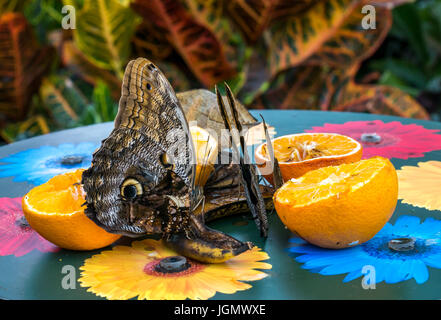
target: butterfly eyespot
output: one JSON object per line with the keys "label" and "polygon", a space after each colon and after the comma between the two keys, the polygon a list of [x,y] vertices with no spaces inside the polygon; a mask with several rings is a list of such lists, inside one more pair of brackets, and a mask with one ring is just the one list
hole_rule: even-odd
{"label": "butterfly eyespot", "polygon": [[152,88],[151,84],[149,83],[148,82],[146,86],[147,90],[151,90]]}
{"label": "butterfly eyespot", "polygon": [[163,166],[168,169],[174,167],[174,164],[172,163],[167,155],[167,153],[163,153],[160,157],[160,161]]}
{"label": "butterfly eyespot", "polygon": [[120,192],[122,197],[127,200],[132,200],[139,196],[143,194],[143,189],[141,183],[135,179],[131,178],[127,178],[123,183],[121,187],[121,191]]}

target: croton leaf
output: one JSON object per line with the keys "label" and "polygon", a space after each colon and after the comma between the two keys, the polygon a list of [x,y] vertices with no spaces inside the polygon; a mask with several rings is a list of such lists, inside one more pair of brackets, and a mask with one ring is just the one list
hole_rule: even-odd
{"label": "croton leaf", "polygon": [[109,89],[105,83],[99,80],[97,84],[93,90],[92,99],[91,103],[84,108],[80,123],[83,125],[88,125],[96,123],[106,122],[113,121],[117,114],[118,109],[118,105],[115,100],[113,100]]}
{"label": "croton leaf", "polygon": [[308,109],[342,111],[366,112],[424,119],[428,119],[428,113],[409,95],[397,88],[383,85],[366,85],[356,84],[349,75],[340,69],[315,65],[302,65],[279,74],[265,93],[257,97],[251,105],[252,108]]}
{"label": "croton leaf", "polygon": [[360,85],[351,81],[339,92],[335,95],[333,103],[330,109],[336,111],[343,111],[366,112],[381,114],[397,115],[404,117],[423,119],[429,119],[429,115],[425,109],[420,106],[418,102],[409,95],[397,88],[389,86],[379,85]]}
{"label": "croton leaf", "polygon": [[361,24],[365,15],[362,11],[363,4],[358,6],[344,22],[327,41],[322,44],[304,63],[313,64],[328,65],[347,69],[354,65],[359,63],[372,55],[378,48],[384,40],[390,29],[392,24],[392,11],[384,7],[380,7],[376,8],[376,23],[375,28],[363,29]]}
{"label": "croton leaf", "polygon": [[[78,113],[82,106],[75,107],[71,100],[75,99],[80,99],[81,95],[71,84],[70,79],[63,77],[52,76],[52,77],[43,79],[40,89],[40,95],[42,99],[42,102],[49,112],[57,127],[72,127],[75,122],[79,119]],[[69,95],[68,91],[75,91],[75,95]]]}
{"label": "croton leaf", "polygon": [[377,7],[381,6],[386,8],[391,9],[397,6],[407,3],[415,2],[417,0],[366,0],[367,3]]}
{"label": "croton leaf", "polygon": [[47,70],[53,57],[54,51],[52,47],[39,47],[33,34],[31,26],[27,22],[25,17],[20,13],[5,13],[0,18],[0,60],[0,113],[11,119],[18,120],[25,117],[29,108],[32,96],[38,89],[43,75]]}
{"label": "croton leaf", "polygon": [[189,74],[185,73],[182,68],[175,63],[164,61],[160,61],[158,64],[159,67],[173,87],[176,92],[181,91],[185,91],[189,90],[196,85],[190,80]]}
{"label": "croton leaf", "polygon": [[295,16],[316,2],[318,0],[232,0],[227,2],[226,6],[230,17],[241,30],[248,41],[252,43],[256,41],[262,34],[265,29],[269,26],[271,22],[289,16]]}
{"label": "croton leaf", "polygon": [[267,66],[265,52],[264,50],[259,50],[259,47],[254,46],[251,56],[248,58],[247,63],[241,72],[244,78],[239,92],[235,93],[240,101],[247,105],[252,102],[255,96],[258,95],[262,87],[263,87],[268,83],[269,75],[268,64]]}
{"label": "croton leaf", "polygon": [[44,116],[40,115],[35,115],[29,116],[26,120],[17,122],[10,122],[5,125],[0,131],[0,137],[7,143],[11,143],[15,141],[29,138],[40,135],[49,133],[51,131],[49,126]]}
{"label": "croton leaf", "polygon": [[28,0],[0,0],[0,15],[7,12],[22,12],[24,7],[30,1]]}
{"label": "croton leaf", "polygon": [[224,0],[183,0],[183,2],[190,13],[195,20],[214,34],[221,44],[227,59],[232,65],[237,65],[243,57],[245,44],[238,29],[232,24],[230,22],[227,17],[228,13],[225,9]]}
{"label": "croton leaf", "polygon": [[118,77],[122,79],[123,73],[123,69],[128,61],[130,54],[130,41],[140,20],[131,9],[127,5],[127,1],[119,0],[84,0],[83,7],[77,12],[76,23],[76,27],[73,31],[75,45],[94,63],[98,66],[105,69],[113,71]]}
{"label": "croton leaf", "polygon": [[328,110],[353,111],[392,114],[406,117],[427,118],[427,112],[410,96],[395,88],[387,86],[363,85],[355,83],[354,79],[361,62],[372,54],[383,41],[391,25],[391,11],[384,7],[376,7],[377,23],[375,29],[361,29],[361,22],[364,16],[361,12],[362,3],[344,22],[320,48],[300,65],[278,73],[271,82],[268,90],[257,97],[251,107],[261,107]]}
{"label": "croton leaf", "polygon": [[235,68],[227,59],[222,45],[216,35],[196,20],[192,16],[179,1],[171,0],[135,0],[130,4],[134,10],[146,19],[153,22],[157,26],[162,29],[164,35],[184,60],[188,67],[193,73],[205,86],[209,87],[221,81],[232,77],[235,73]]}
{"label": "croton leaf", "polygon": [[260,109],[265,108],[288,109],[315,109],[328,110],[330,101],[333,93],[336,89],[335,87],[342,82],[345,76],[338,69],[334,69],[317,65],[302,65],[297,67],[291,68],[280,73],[272,80],[265,92],[256,97],[249,107]]}
{"label": "croton leaf", "polygon": [[162,31],[151,22],[147,20],[143,20],[141,24],[137,28],[134,36],[132,42],[134,45],[135,54],[138,56],[147,57],[152,60],[162,60],[166,58],[172,54],[173,48],[166,38],[164,36]]}
{"label": "croton leaf", "polygon": [[65,41],[62,46],[61,53],[61,57],[63,64],[75,74],[87,82],[95,86],[100,79],[107,84],[115,99],[119,99],[121,92],[121,80],[114,74],[110,71],[102,68],[91,62],[91,60],[82,52],[78,49],[72,41]]}
{"label": "croton leaf", "polygon": [[351,14],[361,0],[326,0],[318,2],[308,10],[300,14],[276,23],[270,28],[271,42],[269,50],[270,60],[270,70],[273,75],[288,68],[298,65],[305,60],[320,48],[323,43],[330,39]]}

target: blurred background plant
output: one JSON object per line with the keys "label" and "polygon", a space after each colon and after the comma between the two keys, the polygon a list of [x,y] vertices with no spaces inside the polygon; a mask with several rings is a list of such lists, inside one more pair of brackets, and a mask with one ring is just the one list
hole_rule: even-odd
{"label": "blurred background plant", "polygon": [[396,87],[416,98],[420,103],[430,113],[433,120],[441,120],[441,0],[420,0],[415,3],[411,3],[400,6],[393,10],[393,24],[385,42],[371,59],[365,64],[371,72],[377,72],[379,83]]}
{"label": "blurred background plant", "polygon": [[[0,137],[6,143],[51,131],[113,120],[116,114],[124,68],[129,60],[138,56],[147,57],[159,66],[177,91],[203,87],[212,89],[216,83],[227,81],[240,100],[249,108],[307,109],[368,112],[426,119],[440,119],[441,111],[441,0],[429,0],[414,2],[407,0],[118,0],[0,0]],[[376,14],[376,29],[362,29],[362,7],[368,4],[374,5]],[[70,11],[61,11],[66,4],[75,8],[75,19],[69,17]],[[62,21],[76,24],[74,29],[62,29]]]}

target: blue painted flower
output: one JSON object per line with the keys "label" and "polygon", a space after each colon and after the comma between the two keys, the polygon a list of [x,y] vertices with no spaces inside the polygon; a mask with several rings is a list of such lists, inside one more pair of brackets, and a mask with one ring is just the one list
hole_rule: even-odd
{"label": "blue painted flower", "polygon": [[320,248],[310,244],[298,238],[293,238],[289,241],[295,244],[287,250],[293,254],[298,254],[295,259],[304,264],[302,268],[324,275],[330,275],[347,274],[343,281],[347,282],[365,275],[363,268],[367,266],[375,267],[375,282],[395,283],[414,278],[418,284],[426,282],[430,276],[427,267],[441,268],[441,221],[430,218],[421,223],[419,217],[409,216],[400,216],[394,225],[387,223],[383,229],[370,241],[355,247],[337,250]]}
{"label": "blue painted flower", "polygon": [[0,164],[0,177],[7,177],[14,176],[14,181],[22,182],[27,181],[37,185],[43,184],[56,175],[81,168],[87,168],[90,166],[93,152],[100,146],[93,143],[85,142],[78,144],[69,144],[67,143],[56,146],[44,146],[34,149],[30,149],[13,154],[0,160],[4,164]]}

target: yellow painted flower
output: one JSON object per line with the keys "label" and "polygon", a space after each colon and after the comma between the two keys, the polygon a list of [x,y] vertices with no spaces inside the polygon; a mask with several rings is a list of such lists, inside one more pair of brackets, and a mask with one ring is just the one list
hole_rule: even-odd
{"label": "yellow painted flower", "polygon": [[417,166],[404,166],[399,170],[397,172],[399,180],[399,199],[402,199],[404,203],[413,205],[418,207],[422,207],[431,210],[441,210],[441,197],[440,193],[441,187],[441,161],[429,161],[427,162],[419,162]]}
{"label": "yellow painted flower", "polygon": [[260,261],[269,259],[268,255],[256,247],[241,254],[221,264],[204,264],[179,256],[160,241],[148,239],[140,241],[134,241],[131,246],[116,246],[112,250],[104,251],[86,260],[84,265],[79,268],[82,272],[79,281],[83,287],[90,287],[87,291],[92,292],[99,296],[111,299],[125,300],[138,296],[138,299],[160,300],[207,299],[213,297],[217,292],[232,294],[237,291],[252,288],[250,284],[240,281],[253,281],[265,278],[267,274],[257,269],[271,269],[272,265]]}

